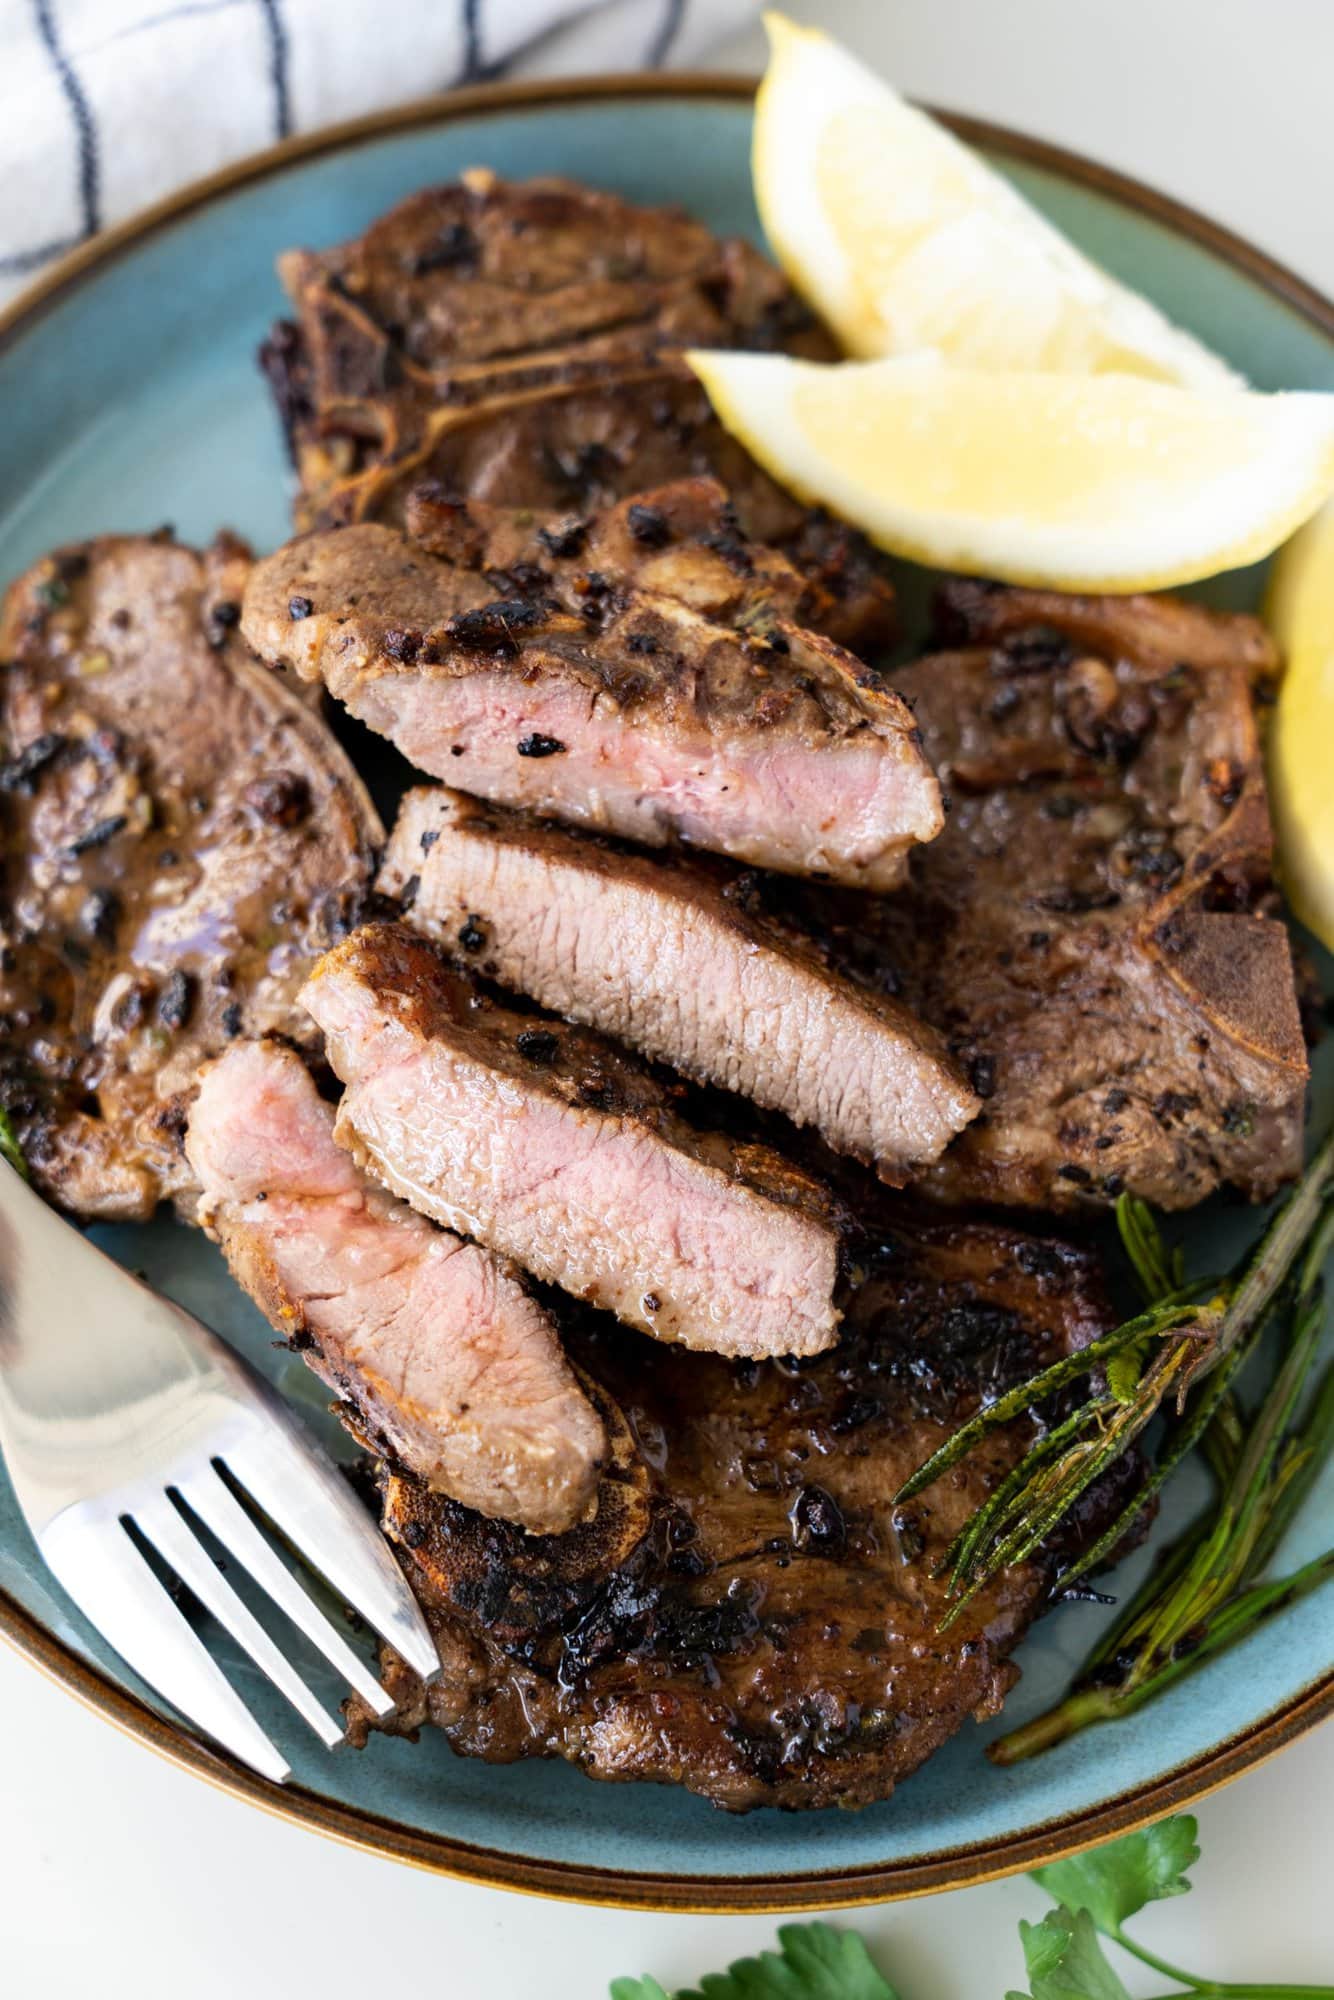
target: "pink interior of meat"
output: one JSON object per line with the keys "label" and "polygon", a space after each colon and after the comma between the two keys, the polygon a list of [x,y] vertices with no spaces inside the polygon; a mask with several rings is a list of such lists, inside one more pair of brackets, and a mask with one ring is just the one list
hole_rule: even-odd
{"label": "pink interior of meat", "polygon": [[[481,912],[499,979],[563,1014],[572,1015],[658,1058],[817,1127],[837,1146],[893,1166],[933,1160],[965,1121],[973,1105],[961,1084],[911,1022],[888,1019],[822,969],[756,946],[732,923],[671,889],[671,874],[647,884],[629,867],[620,875],[579,864],[572,838],[552,833],[537,852],[468,828],[451,822],[444,793],[422,792],[410,803],[390,848],[390,884],[420,875],[410,916],[415,925],[435,921],[451,936],[471,911]],[[419,833],[430,823],[438,838],[423,854]]]}
{"label": "pink interior of meat", "polygon": [[306,990],[307,1005],[327,1034],[335,1066],[348,1082],[338,1121],[368,1151],[384,1181],[421,1210],[513,1256],[531,1271],[665,1338],[720,1352],[750,1354],[814,1352],[833,1342],[837,1317],[832,1304],[838,1253],[833,1229],[801,1211],[768,1201],[633,1122],[565,1105],[454,1048],[442,1038],[421,1041],[346,972],[325,970]]}
{"label": "pink interior of meat", "polygon": [[300,1306],[336,1372],[352,1369],[371,1392],[373,1414],[391,1427],[395,1446],[412,1467],[470,1504],[539,1526],[570,1525],[588,1497],[603,1442],[601,1424],[576,1385],[545,1312],[488,1252],[430,1224],[413,1210],[368,1186],[349,1155],[333,1141],[333,1110],[321,1102],[300,1062],[279,1048],[242,1044],[206,1075],[191,1122],[187,1150],[212,1204],[231,1203],[239,1226],[261,1245],[283,1287]]}
{"label": "pink interior of meat", "polygon": [[[524,683],[512,675],[481,673],[455,679],[392,675],[362,683],[356,694],[357,711],[372,728],[391,737],[415,766],[486,798],[530,808],[652,844],[678,839],[781,869],[854,878],[872,886],[897,880],[905,847],[937,831],[939,808],[934,780],[901,738],[864,729],[844,741],[805,746],[776,730],[770,747],[758,732],[676,741],[568,683]],[[562,750],[520,755],[521,742],[541,750],[553,740]]]}

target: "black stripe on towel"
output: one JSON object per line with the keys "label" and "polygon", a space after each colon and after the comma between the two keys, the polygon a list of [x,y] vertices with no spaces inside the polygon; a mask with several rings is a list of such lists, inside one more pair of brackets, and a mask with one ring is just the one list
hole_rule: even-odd
{"label": "black stripe on towel", "polygon": [[34,13],[40,37],[50,59],[71,112],[77,136],[79,167],[79,184],[83,237],[92,236],[100,227],[100,176],[96,127],[89,102],[72,64],[61,44],[56,21],[54,0],[33,0]]}
{"label": "black stripe on towel", "polygon": [[464,45],[464,56],[460,79],[464,84],[480,80],[486,73],[482,55],[482,47],[480,17],[480,0],[462,0],[462,26]]}
{"label": "black stripe on towel", "polygon": [[289,136],[292,128],[291,121],[288,68],[289,48],[287,34],[281,11],[281,0],[259,0],[269,39],[269,72],[273,92],[275,137],[279,139]]}
{"label": "black stripe on towel", "polygon": [[660,68],[667,62],[682,24],[685,10],[685,0],[664,0],[662,15],[653,37],[646,59],[647,67]]}

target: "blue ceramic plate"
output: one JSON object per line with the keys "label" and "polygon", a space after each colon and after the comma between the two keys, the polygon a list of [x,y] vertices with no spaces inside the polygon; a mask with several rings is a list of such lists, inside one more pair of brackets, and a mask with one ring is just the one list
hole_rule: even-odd
{"label": "blue ceramic plate", "polygon": [[[749,90],[729,80],[656,80],[477,91],[281,148],[194,190],[76,256],[0,323],[0,396],[5,438],[0,577],[10,577],[53,544],[109,530],[147,530],[169,520],[185,540],[206,540],[226,522],[266,549],[285,537],[289,475],[253,354],[282,301],[272,266],[280,249],[346,238],[401,195],[480,163],[513,177],[559,172],[646,202],[679,201],[717,230],[759,236],[748,174]],[[1005,1772],[982,1755],[990,1729],[969,1726],[889,1803],[860,1813],[758,1814],[741,1823],[682,1793],[646,1785],[595,1785],[559,1763],[497,1769],[456,1759],[439,1736],[328,1755],[303,1740],[289,1711],[234,1657],[227,1664],[296,1765],[291,1788],[273,1789],[199,1742],[101,1646],[46,1579],[4,1485],[0,1484],[0,1628],[87,1700],[183,1763],[257,1802],[370,1847],[478,1879],[594,1900],[714,1909],[826,1905],[950,1886],[1042,1861],[1180,1805],[1275,1749],[1334,1707],[1334,1592],[1309,1597],[1140,1715]],[[968,135],[1082,246],[1266,387],[1334,388],[1334,309],[1255,253],[1137,187],[1011,135],[969,127]],[[348,1449],[310,1375],[282,1354],[206,1242],[166,1223],[100,1233],[113,1252],[217,1326],[290,1393],[339,1448]],[[1106,1612],[1074,1605],[1049,1616],[1019,1650],[1024,1679],[1006,1708],[1006,1726],[1038,1712],[1058,1694]],[[1334,1478],[1310,1502],[1281,1557],[1286,1566],[1334,1541]],[[1197,1234],[1235,1251],[1256,1221],[1234,1205],[1198,1219]],[[1251,606],[1263,580],[1252,571],[1212,586],[1215,599]],[[1158,1536],[1179,1522],[1199,1493],[1186,1476],[1174,1489]],[[1149,1557],[1125,1565],[1131,1583]]]}

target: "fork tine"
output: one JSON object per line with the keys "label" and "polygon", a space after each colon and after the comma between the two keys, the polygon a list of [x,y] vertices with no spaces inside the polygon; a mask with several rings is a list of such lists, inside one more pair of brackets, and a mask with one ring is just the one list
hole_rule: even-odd
{"label": "fork tine", "polygon": [[277,1423],[243,1436],[228,1446],[221,1461],[300,1553],[394,1648],[419,1676],[428,1679],[439,1671],[439,1655],[425,1620],[387,1544],[332,1463],[316,1457]]}
{"label": "fork tine", "polygon": [[193,1511],[296,1626],[302,1631],[377,1715],[386,1716],[395,1706],[366,1664],[309,1597],[260,1532],[211,1464],[175,1482],[178,1491]]}
{"label": "fork tine", "polygon": [[344,1731],[339,1723],[318,1700],[224,1576],[166,1493],[160,1490],[132,1504],[133,1522],[205,1607],[290,1702],[330,1750],[342,1742]]}
{"label": "fork tine", "polygon": [[50,1569],[87,1619],[148,1685],[168,1700],[202,1731],[272,1781],[282,1784],[290,1775],[289,1765],[249,1712],[117,1518],[108,1514],[98,1518],[81,1509],[70,1510],[49,1525],[41,1537],[41,1551]]}

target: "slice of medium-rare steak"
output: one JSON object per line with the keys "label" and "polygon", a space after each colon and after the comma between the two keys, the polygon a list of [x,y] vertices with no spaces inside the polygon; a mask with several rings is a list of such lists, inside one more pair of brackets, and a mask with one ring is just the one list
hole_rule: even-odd
{"label": "slice of medium-rare steak", "polygon": [[358,920],[383,832],[358,777],[304,694],[259,665],[237,630],[249,552],[228,538],[202,556],[161,537],[99,539],[44,559],[11,587],[0,616],[0,714],[3,727],[4,908],[0,916],[0,1101],[11,1114],[38,1186],[62,1206],[85,1215],[145,1218],[161,1197],[186,1193],[190,1176],[179,1145],[178,1094],[190,1089],[198,1064],[240,1035],[276,1032],[311,1044],[316,1037],[294,996],[314,959]]}
{"label": "slice of medium-rare steak", "polygon": [[453,492],[502,505],[556,512],[597,507],[683,474],[715,472],[733,494],[751,538],[780,543],[830,590],[824,630],[860,652],[875,651],[893,634],[893,596],[883,561],[861,536],[790,499],[719,425],[702,390],[678,357],[690,345],[779,349],[812,358],[834,358],[829,339],[774,266],[740,239],[721,240],[677,210],[644,208],[561,180],[511,184],[482,171],[412,197],[375,222],[360,238],[323,252],[292,251],[279,268],[299,317],[276,328],[260,356],[281,412],[300,483],[296,525],[305,528],[374,519],[400,522],[411,486],[432,475]]}
{"label": "slice of medium-rare steak", "polygon": [[807,898],[844,944],[884,965],[906,1001],[940,1029],[986,1100],[981,1114],[928,1175],[928,1186],[947,1198],[1066,1208],[1113,1199],[1123,1188],[1167,1209],[1191,1205],[1226,1183],[1262,1199],[1299,1169],[1307,1069],[1287,931],[1272,913],[1271,836],[1251,683],[1275,670],[1274,650],[1258,622],[1163,598],[1087,599],[958,583],[943,596],[946,635],[958,646],[898,673],[954,805],[944,835],[915,858],[910,888],[891,900]]}
{"label": "slice of medium-rare steak", "polygon": [[[255,566],[244,603],[243,631],[264,658],[323,684],[360,721],[391,740],[416,768],[481,796],[656,846],[677,842],[714,849],[746,862],[880,889],[899,882],[910,847],[935,837],[942,823],[939,788],[910,712],[873,672],[844,650],[769,608],[769,590],[705,612],[663,589],[580,566],[524,575],[525,594],[515,594],[513,568],[500,574],[511,594],[500,596],[493,572],[431,553],[392,528],[371,524],[298,539]],[[678,553],[676,574],[695,578],[704,566],[687,550]],[[746,545],[734,536],[727,546],[734,560],[745,559]]]}
{"label": "slice of medium-rare steak", "polygon": [[699,1082],[721,1086],[819,1131],[832,1147],[874,1165],[882,1179],[898,1184],[931,1163],[980,1106],[940,1037],[890,996],[827,962],[804,935],[766,914],[753,875],[696,859],[653,857],[434,787],[405,795],[378,881],[379,890],[401,902],[405,921],[458,955],[471,943],[488,976],[559,1014],[601,1031]]}
{"label": "slice of medium-rare steak", "polygon": [[[460,1753],[500,1761],[563,1756],[594,1778],[680,1783],[728,1808],[857,1806],[881,1799],[970,1718],[994,1715],[1018,1672],[1007,1657],[1051,1594],[1060,1559],[1008,1568],[942,1631],[950,1604],[938,1564],[954,1533],[1033,1438],[1022,1420],[909,1504],[894,1505],[899,1485],[979,1403],[1107,1327],[1095,1263],[1063,1242],[952,1218],[924,1219],[904,1202],[885,1202],[885,1225],[850,1302],[839,1347],[798,1369],[782,1362],[730,1363],[629,1339],[593,1315],[566,1330],[569,1352],[621,1411],[595,1517],[572,1534],[534,1542],[484,1522],[399,1475],[384,1483],[384,1518],[439,1642],[444,1671],[427,1689],[391,1654],[384,1661],[399,1707],[384,1727],[408,1732],[431,1721]],[[1090,1496],[1079,1539],[1094,1536],[1133,1490],[1120,1484]],[[354,1703],[354,1735],[377,1725]]]}
{"label": "slice of medium-rare steak", "polygon": [[836,1340],[842,1219],[823,1186],[767,1148],[692,1129],[658,1078],[600,1037],[547,1016],[519,1014],[498,1003],[400,924],[366,925],[320,961],[302,999],[325,1035],[328,1058],[346,1088],[338,1110],[337,1136],[384,1185],[426,1214],[508,1256],[536,1275],[667,1341],[731,1354],[811,1354]]}
{"label": "slice of medium-rare steak", "polygon": [[341,1416],[376,1451],[461,1503],[539,1534],[573,1528],[590,1508],[606,1446],[604,1427],[563,1355],[556,1327],[510,1266],[479,1246],[439,1229],[368,1180],[334,1139],[334,1110],[321,1099],[303,1061],[291,1048],[270,1041],[238,1043],[204,1070],[184,1141],[200,1190],[199,1219],[221,1245],[233,1274],[271,1322],[336,1392]]}

